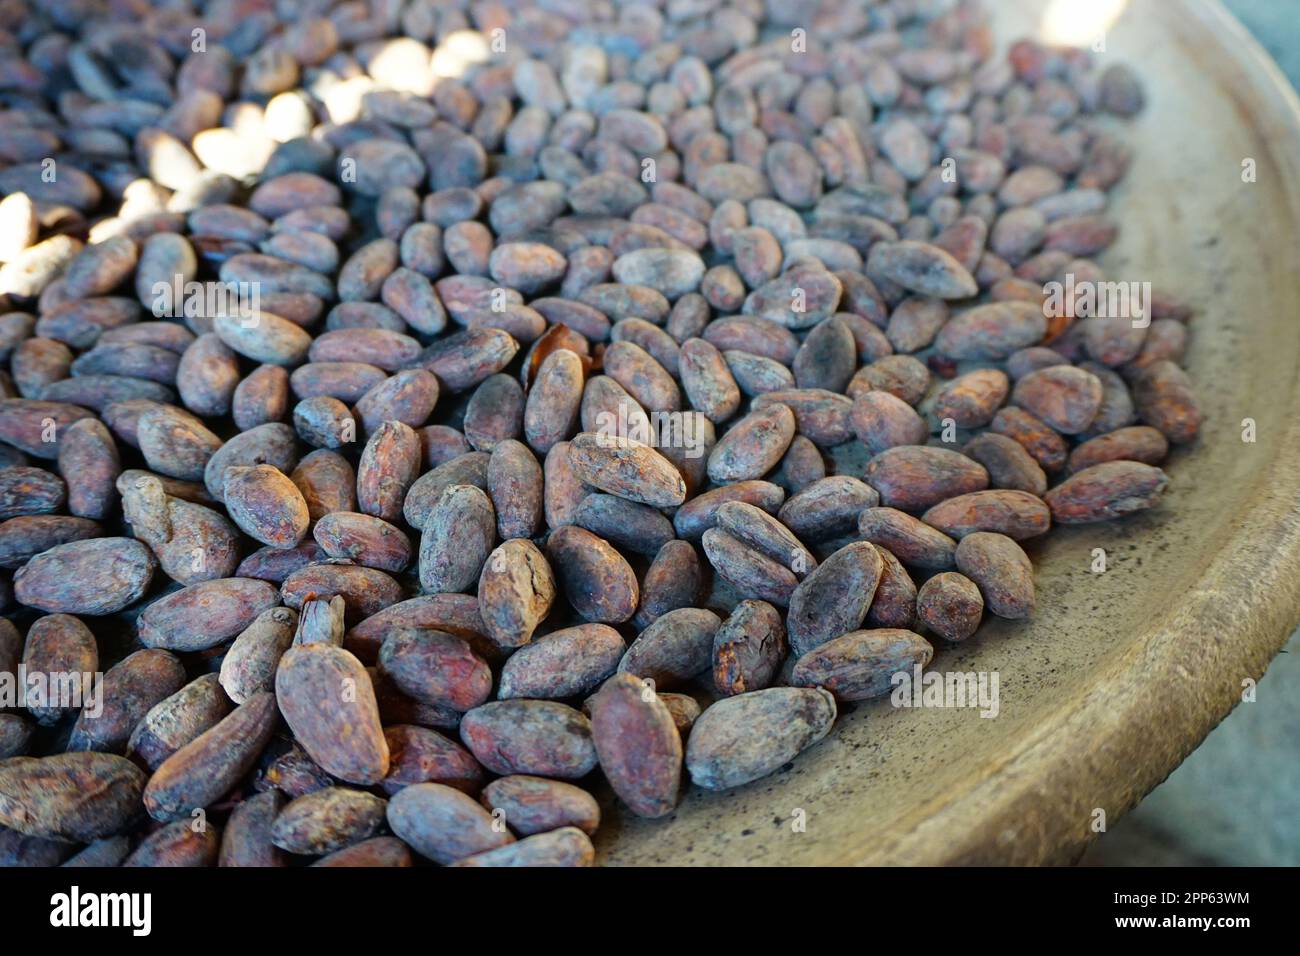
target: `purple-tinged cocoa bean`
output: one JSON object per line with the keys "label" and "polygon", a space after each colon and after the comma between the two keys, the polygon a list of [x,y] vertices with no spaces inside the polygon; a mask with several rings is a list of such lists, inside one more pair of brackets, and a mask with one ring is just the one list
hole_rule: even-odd
{"label": "purple-tinged cocoa bean", "polygon": [[60,472],[65,478],[68,488],[68,511],[79,517],[99,520],[107,517],[116,497],[115,482],[121,471],[120,456],[111,434],[102,423],[94,419],[81,419],[66,427],[59,442],[58,463]]}
{"label": "purple-tinged cocoa bean", "polygon": [[1020,408],[1009,406],[1000,410],[995,416],[991,424],[992,433],[1003,435],[1017,441],[1038,463],[1046,472],[1055,472],[1062,468],[1067,461],[1068,449],[1064,439],[1041,419]]}
{"label": "purple-tinged cocoa bean", "polygon": [[905,563],[921,569],[944,569],[952,566],[956,542],[945,534],[904,512],[888,507],[871,507],[862,512],[859,521],[859,533],[867,540],[889,550]]}
{"label": "purple-tinged cocoa bean", "polygon": [[627,650],[619,664],[618,670],[653,682],[656,687],[670,687],[682,684],[708,669],[714,634],[722,622],[717,615],[705,609],[681,608],[664,614],[646,628]]}
{"label": "purple-tinged cocoa bean", "polygon": [[837,712],[834,698],[824,690],[798,687],[774,687],[728,697],[705,710],[693,725],[685,754],[686,763],[692,782],[708,790],[730,789],[767,776],[822,739],[829,731]]}
{"label": "purple-tinged cocoa bean", "polygon": [[270,423],[232,436],[208,459],[203,474],[203,480],[209,494],[218,501],[223,501],[226,472],[230,467],[270,465],[289,475],[298,461],[297,440],[292,427],[281,423]]}
{"label": "purple-tinged cocoa bean", "polygon": [[721,352],[705,339],[693,338],[682,344],[680,356],[680,371],[683,388],[691,405],[705,414],[713,423],[720,423],[732,417],[740,406],[740,390]]}
{"label": "purple-tinged cocoa bean", "polygon": [[14,598],[20,603],[50,613],[69,613],[95,616],[113,614],[134,603],[147,591],[157,565],[156,559],[146,546],[131,538],[98,538],[58,545],[30,559],[14,576]]}
{"label": "purple-tinged cocoa bean", "polygon": [[883,357],[859,370],[846,388],[848,398],[855,399],[872,390],[886,392],[910,405],[914,406],[920,402],[928,390],[931,376],[927,366],[909,355],[892,355]]}
{"label": "purple-tinged cocoa bean", "polygon": [[366,435],[371,435],[386,421],[399,421],[414,428],[422,426],[433,412],[439,396],[437,378],[421,369],[410,369],[397,373],[370,389],[356,402],[354,413],[361,422]]}
{"label": "purple-tinged cocoa bean", "polygon": [[710,478],[719,483],[760,479],[778,464],[788,448],[795,434],[795,415],[786,405],[775,404],[757,410],[736,422],[719,440],[709,455],[708,470]]}
{"label": "purple-tinged cocoa bean", "polygon": [[646,572],[641,588],[641,602],[634,621],[642,629],[667,612],[679,608],[693,606],[698,602],[702,587],[701,569],[698,554],[689,542],[673,539],[662,546]]}
{"label": "purple-tinged cocoa bean", "polygon": [[482,789],[486,775],[482,767],[464,747],[434,730],[420,726],[399,724],[385,728],[384,732],[390,754],[390,771],[381,784],[382,789],[390,796],[411,785],[430,782],[447,785],[473,796]]}
{"label": "purple-tinged cocoa bean", "polygon": [[502,669],[498,697],[502,699],[519,698],[561,699],[587,694],[615,671],[627,648],[622,636],[612,628],[604,624],[592,623],[563,629],[540,637],[511,655]]}
{"label": "purple-tinged cocoa bean", "polygon": [[294,798],[333,785],[335,781],[314,761],[298,743],[290,742],[286,750],[269,763],[256,784],[262,790],[274,789],[289,797]]}
{"label": "purple-tinged cocoa bean", "polygon": [[260,614],[279,603],[279,595],[273,585],[264,581],[247,578],[225,578],[200,582],[165,596],[149,605],[137,618],[137,634],[142,645],[174,651],[196,651],[213,647],[237,635],[251,624]]}
{"label": "purple-tinged cocoa bean", "polygon": [[261,366],[244,378],[236,389],[232,401],[232,417],[237,427],[244,430],[283,419],[289,407],[290,378],[288,372],[282,367],[270,364]]}
{"label": "purple-tinged cocoa bean", "polygon": [[545,454],[557,443],[570,437],[577,429],[584,384],[583,362],[578,355],[566,349],[559,349],[546,356],[539,368],[530,388],[523,415],[523,430],[529,445],[540,454]]}
{"label": "purple-tinged cocoa bean", "polygon": [[795,377],[788,367],[769,357],[732,349],[722,352],[729,372],[742,394],[752,397],[772,392],[795,389]]}
{"label": "purple-tinged cocoa bean", "polygon": [[223,496],[229,514],[242,531],[261,543],[274,547],[295,548],[307,534],[310,522],[306,501],[289,477],[270,465],[230,467],[226,470]]}
{"label": "purple-tinged cocoa bean", "polygon": [[392,522],[401,518],[407,493],[419,475],[422,456],[421,439],[411,427],[397,421],[386,421],[378,428],[367,442],[357,468],[357,500],[360,511]]}
{"label": "purple-tinged cocoa bean", "polygon": [[939,332],[934,343],[940,354],[955,360],[996,361],[1003,359],[1020,349],[1040,344],[1046,333],[1047,324],[1041,306],[1025,302],[997,302],[975,307],[958,314],[948,321]]}
{"label": "purple-tinged cocoa bean", "polygon": [[208,824],[201,829],[195,830],[192,820],[177,820],[155,831],[143,840],[122,863],[122,867],[208,867],[216,864],[219,856],[221,833],[215,825]]}
{"label": "purple-tinged cocoa bean", "polygon": [[405,788],[393,796],[387,807],[387,821],[394,834],[419,854],[442,865],[513,843],[515,838],[504,827],[498,828],[493,817],[471,797],[453,788],[437,783],[421,783]]}
{"label": "purple-tinged cocoa bean", "polygon": [[975,428],[987,425],[1005,400],[1010,387],[1008,376],[999,369],[978,369],[953,379],[941,388],[934,399],[933,413],[940,421],[951,420],[960,428]]}
{"label": "purple-tinged cocoa bean", "polygon": [[865,618],[884,570],[883,560],[872,544],[864,541],[851,543],[832,554],[801,582],[791,596],[787,625],[790,645],[793,653],[801,655],[834,638],[860,627]]}
{"label": "purple-tinged cocoa bean", "polygon": [[1068,471],[1073,474],[1095,465],[1110,461],[1122,460],[1135,461],[1150,465],[1157,465],[1167,457],[1169,447],[1167,439],[1158,429],[1148,426],[1138,425],[1120,428],[1081,443],[1071,452],[1068,462]]}
{"label": "purple-tinged cocoa bean", "polygon": [[1193,441],[1199,432],[1202,415],[1188,376],[1174,363],[1168,360],[1155,362],[1139,372],[1133,382],[1133,399],[1142,423],[1158,428],[1172,444],[1184,444]]}
{"label": "purple-tinged cocoa bean", "polygon": [[105,673],[101,690],[102,704],[98,712],[83,708],[69,738],[67,751],[90,750],[113,753],[124,753],[133,729],[151,708],[180,689],[185,682],[184,668],[176,657],[165,651],[145,649],[129,655]]}
{"label": "purple-tinged cocoa bean", "polygon": [[911,577],[898,559],[885,547],[875,546],[883,561],[882,574],[866,618],[866,623],[872,627],[885,628],[911,628],[914,622],[916,606],[917,588]]}
{"label": "purple-tinged cocoa bean", "polygon": [[857,344],[848,322],[835,315],[816,325],[805,338],[791,366],[799,389],[822,389],[834,392],[842,392],[855,371],[857,364]]}
{"label": "purple-tinged cocoa bean", "polygon": [[886,391],[870,391],[859,395],[852,405],[851,420],[854,432],[872,456],[893,447],[911,445],[923,445],[928,439],[929,429],[924,420],[908,403]]}
{"label": "purple-tinged cocoa bean", "polygon": [[44,514],[61,510],[67,499],[67,486],[62,478],[43,469],[21,465],[0,468],[0,519]]}
{"label": "purple-tinged cocoa bean", "polygon": [[963,447],[962,453],[983,465],[990,475],[990,484],[996,488],[1023,491],[1041,497],[1047,489],[1047,479],[1043,469],[1020,443],[1004,435],[993,432],[985,432],[975,437]]}
{"label": "purple-tinged cocoa bean", "polygon": [[80,419],[94,416],[90,410],[74,404],[23,398],[6,398],[0,401],[0,440],[9,444],[32,456],[52,460],[57,458],[60,439],[65,428]]}
{"label": "purple-tinged cocoa bean", "polygon": [[869,485],[851,476],[837,475],[816,480],[787,501],[779,510],[778,519],[803,540],[821,541],[853,533],[858,525],[858,517],[864,509],[875,507],[879,502],[879,494]]}
{"label": "purple-tinged cocoa bean", "polygon": [[264,547],[254,552],[240,562],[234,573],[236,577],[258,578],[279,585],[293,573],[309,565],[323,560],[327,557],[313,539],[293,549],[283,549]]}
{"label": "purple-tinged cocoa bean", "polygon": [[605,540],[580,527],[570,525],[554,530],[547,543],[547,554],[571,605],[585,620],[603,623],[620,623],[631,618],[635,612],[639,598],[639,589],[635,574],[625,558]]}
{"label": "purple-tinged cocoa bean", "polygon": [[413,865],[410,850],[404,842],[396,837],[381,836],[369,839],[337,851],[321,858],[310,865],[314,867],[409,867]]}
{"label": "purple-tinged cocoa bean", "polygon": [[467,711],[482,704],[491,693],[492,677],[487,663],[477,655],[463,638],[439,630],[419,628],[404,628],[391,630],[381,646],[378,659],[381,671],[402,692],[422,702],[462,711]]}
{"label": "purple-tinged cocoa bean", "polygon": [[467,712],[460,725],[461,739],[479,761],[491,772],[503,775],[519,773],[576,780],[594,769],[597,759],[590,722],[580,711],[556,701],[515,699],[490,702]]}
{"label": "purple-tinged cocoa bean", "polygon": [[629,674],[621,673],[610,677],[590,701],[592,738],[601,769],[618,797],[638,816],[656,818],[669,814],[678,802],[683,756],[682,741],[671,714],[648,683]]}
{"label": "purple-tinged cocoa bean", "polygon": [[649,446],[630,439],[615,437],[593,432],[583,432],[576,436],[569,444],[569,462],[576,476],[586,484],[629,500],[656,507],[672,507],[683,504],[686,497],[686,484],[678,470],[659,452]]}
{"label": "purple-tinged cocoa bean", "polygon": [[821,452],[813,442],[804,435],[796,435],[782,460],[780,483],[792,495],[801,492],[817,481],[826,477],[827,466]]}
{"label": "purple-tinged cocoa bean", "polygon": [[670,373],[646,350],[629,341],[619,341],[607,346],[603,356],[605,374],[617,381],[642,407],[653,412],[675,412],[681,409],[681,395],[677,384]]}
{"label": "purple-tinged cocoa bean", "polygon": [[419,552],[419,576],[422,589],[428,593],[467,592],[477,583],[484,563],[496,542],[497,517],[491,501],[481,489],[468,485],[452,485],[446,488],[426,520]]}
{"label": "purple-tinged cocoa bean", "polygon": [[753,505],[737,501],[724,503],[715,513],[715,527],[743,544],[788,567],[801,579],[816,566],[816,560],[798,538],[779,520]]}
{"label": "purple-tinged cocoa bean", "polygon": [[730,483],[703,493],[686,502],[674,515],[674,526],[681,539],[698,540],[705,531],[714,526],[717,508],[729,501],[744,501],[772,514],[778,511],[785,499],[785,492],[781,487],[766,481],[754,480]]}
{"label": "purple-tinged cocoa bean", "polygon": [[929,446],[899,446],[882,451],[868,462],[863,479],[878,492],[883,505],[910,511],[919,511],[954,496],[986,489],[989,482],[988,475],[983,466],[953,450]]}
{"label": "purple-tinged cocoa bean", "polygon": [[881,277],[919,294],[944,299],[964,299],[978,294],[978,284],[961,263],[943,249],[923,242],[906,240],[898,242],[879,242],[872,246],[866,273],[872,277]]}
{"label": "purple-tinged cocoa bean", "polygon": [[231,709],[231,702],[222,691],[217,674],[209,673],[198,678],[154,706],[135,727],[128,743],[128,754],[151,769],[155,769],[178,750],[218,723]]}
{"label": "purple-tinged cocoa bean", "polygon": [[391,572],[401,572],[409,565],[412,555],[410,541],[403,532],[393,525],[376,517],[355,512],[336,511],[320,517],[313,530],[313,537],[330,558],[351,560],[361,565]]}
{"label": "purple-tinged cocoa bean", "polygon": [[385,821],[386,801],[363,791],[338,786],[321,789],[294,799],[281,810],[272,824],[271,837],[275,845],[291,853],[314,856],[333,852],[371,837]]}
{"label": "purple-tinged cocoa bean", "polygon": [[269,791],[251,796],[239,802],[228,819],[221,835],[221,843],[217,865],[221,867],[284,867],[288,862],[285,853],[271,842],[272,826],[284,803],[284,798],[278,791]]}
{"label": "purple-tinged cocoa bean", "polygon": [[717,574],[744,597],[762,600],[785,607],[800,580],[790,568],[752,548],[718,528],[714,527],[704,531],[702,545],[707,558]]}
{"label": "purple-tinged cocoa bean", "polygon": [[483,452],[468,452],[451,459],[420,476],[409,488],[403,506],[403,514],[408,524],[417,529],[423,529],[433,508],[437,503],[445,489],[454,485],[470,485],[486,491],[488,484],[487,477],[490,454]]}
{"label": "purple-tinged cocoa bean", "polygon": [[336,595],[344,598],[347,621],[353,622],[362,620],[397,602],[403,595],[402,586],[389,575],[379,570],[331,560],[327,563],[310,564],[289,574],[281,584],[280,595],[285,605],[297,610],[308,600],[318,595]]}
{"label": "purple-tinged cocoa bean", "polygon": [[771,359],[785,366],[792,364],[799,348],[798,340],[792,331],[777,323],[766,319],[746,315],[742,316],[725,316],[717,319],[705,327],[702,337],[723,352],[735,350]]}
{"label": "purple-tinged cocoa bean", "polygon": [[[27,635],[21,662],[30,674],[47,675],[51,697],[44,704],[30,699],[26,710],[42,724],[53,724],[79,707],[92,708],[96,694],[102,693],[102,687],[96,687],[94,677],[99,665],[99,650],[94,636],[88,627],[76,617],[66,614],[51,614],[38,618],[31,626]],[[67,695],[58,691],[59,675],[66,675],[72,683],[64,688]]]}
{"label": "purple-tinged cocoa bean", "polygon": [[104,533],[103,527],[97,522],[83,518],[49,514],[18,516],[0,523],[0,568],[16,569],[22,567],[33,557],[59,545],[101,537]]}
{"label": "purple-tinged cocoa bean", "polygon": [[1103,394],[1101,382],[1095,375],[1082,369],[1069,366],[1053,366],[1032,372],[1018,380],[1012,393],[1012,401],[1044,422],[1050,427],[1063,434],[1076,434],[1087,429],[1095,417],[1100,406]]}
{"label": "purple-tinged cocoa bean", "polygon": [[798,686],[823,688],[841,701],[865,700],[888,693],[895,685],[892,677],[898,673],[910,673],[914,667],[927,665],[933,654],[933,648],[924,638],[910,630],[892,628],[853,631],[820,645],[799,657],[792,670],[792,681]]}
{"label": "purple-tinged cocoa bean", "polygon": [[366,617],[350,629],[345,638],[345,647],[366,662],[375,662],[380,647],[389,630],[396,627],[431,628],[466,637],[481,655],[486,631],[480,616],[477,597],[465,594],[432,594],[394,603]]}
{"label": "purple-tinged cocoa bean", "polygon": [[487,490],[495,511],[497,534],[504,540],[519,538],[530,538],[539,530],[543,515],[543,474],[542,467],[528,446],[514,439],[506,439],[495,444],[487,468]]}
{"label": "purple-tinged cocoa bean", "polygon": [[518,342],[506,332],[495,328],[477,328],[455,333],[441,338],[414,357],[404,361],[414,367],[420,367],[435,375],[441,386],[454,393],[468,390],[506,367],[518,351]]}
{"label": "purple-tinged cocoa bean", "polygon": [[513,843],[457,860],[451,867],[589,867],[595,864],[595,850],[588,835],[575,827],[563,827],[558,829],[525,837]]}
{"label": "purple-tinged cocoa bean", "polygon": [[596,832],[600,821],[600,811],[596,800],[584,790],[571,784],[527,775],[511,775],[494,780],[483,789],[481,801],[489,811],[499,811],[510,828],[524,837],[574,826],[590,836]]}
{"label": "purple-tinged cocoa bean", "polygon": [[657,509],[613,495],[598,493],[587,494],[571,512],[571,524],[585,529],[610,542],[623,551],[653,555],[675,535],[671,521]]}
{"label": "purple-tinged cocoa bean", "polygon": [[822,389],[790,389],[764,393],[754,398],[752,415],[776,405],[783,405],[793,411],[797,432],[821,447],[832,447],[848,441],[853,435],[851,416],[853,403],[848,397]]}

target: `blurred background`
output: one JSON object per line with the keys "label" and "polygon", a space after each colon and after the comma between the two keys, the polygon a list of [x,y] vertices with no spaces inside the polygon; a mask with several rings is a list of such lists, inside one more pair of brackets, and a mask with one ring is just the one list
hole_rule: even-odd
{"label": "blurred background", "polygon": [[[1298,630],[1259,683],[1255,703],[1242,703],[1169,778],[1097,842],[1083,858],[1083,866],[1300,865],[1300,690],[1300,634]],[[1300,89],[1300,3],[1295,0],[1222,0],[1273,57],[1294,86]]]}

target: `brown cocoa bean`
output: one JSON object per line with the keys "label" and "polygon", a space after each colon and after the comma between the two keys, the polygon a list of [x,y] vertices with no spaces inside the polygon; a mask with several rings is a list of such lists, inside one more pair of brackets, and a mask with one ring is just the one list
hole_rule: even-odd
{"label": "brown cocoa bean", "polygon": [[1051,512],[1039,497],[1025,492],[1010,490],[987,490],[956,496],[931,507],[922,516],[922,521],[958,540],[975,531],[989,531],[1003,534],[1015,540],[1022,540],[1045,533],[1051,525]]}
{"label": "brown cocoa bean", "polygon": [[262,691],[255,694],[215,725],[176,751],[159,765],[144,790],[143,801],[150,816],[163,823],[189,817],[196,810],[208,807],[230,790],[251,768],[270,738],[276,723],[276,698],[271,693]]}
{"label": "brown cocoa bean", "polygon": [[975,532],[964,537],[955,550],[955,562],[958,569],[978,586],[987,608],[1000,617],[1011,619],[1022,619],[1032,613],[1035,602],[1035,592],[1032,564],[1018,544],[1004,535],[988,532]]}
{"label": "brown cocoa bean", "polygon": [[535,629],[548,614],[555,598],[556,586],[550,564],[540,550],[527,539],[518,538],[506,541],[492,552],[485,563],[478,584],[478,601],[480,614],[488,636],[501,647],[519,647],[529,642]]}
{"label": "brown cocoa bean", "polygon": [[921,586],[916,599],[917,618],[925,626],[946,640],[956,642],[964,640],[974,634],[982,619],[984,602],[979,590],[973,581],[958,572],[942,572],[929,579]]}
{"label": "brown cocoa bean", "polygon": [[1113,519],[1158,505],[1169,479],[1160,468],[1136,461],[1114,460],[1087,467],[1077,472],[1048,492],[1045,499],[1054,520],[1062,525]]}
{"label": "brown cocoa bean", "polygon": [[346,650],[325,644],[311,644],[289,648],[281,659],[275,680],[275,699],[284,718],[300,744],[322,769],[341,780],[360,785],[376,784],[387,775],[389,764],[389,755],[371,682],[360,662]]}

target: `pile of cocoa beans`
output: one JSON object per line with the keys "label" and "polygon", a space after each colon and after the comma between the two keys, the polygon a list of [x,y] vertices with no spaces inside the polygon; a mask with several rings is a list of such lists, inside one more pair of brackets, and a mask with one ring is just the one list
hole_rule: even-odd
{"label": "pile of cocoa beans", "polygon": [[777,770],[832,731],[839,704],[888,695],[893,674],[942,665],[944,649],[975,636],[985,615],[1022,620],[1035,609],[1034,567],[1021,544],[1059,525],[1117,518],[1158,504],[1169,446],[1194,441],[1201,419],[1182,361],[1191,310],[1161,292],[1118,316],[1056,293],[1108,286],[1099,259],[1120,229],[1108,195],[1131,164],[1123,128],[1145,105],[1135,73],[1109,56],[1020,40],[1002,54],[977,0],[0,0],[0,665],[0,865],[590,865],[602,810],[665,818],[689,790],[741,787]]}

